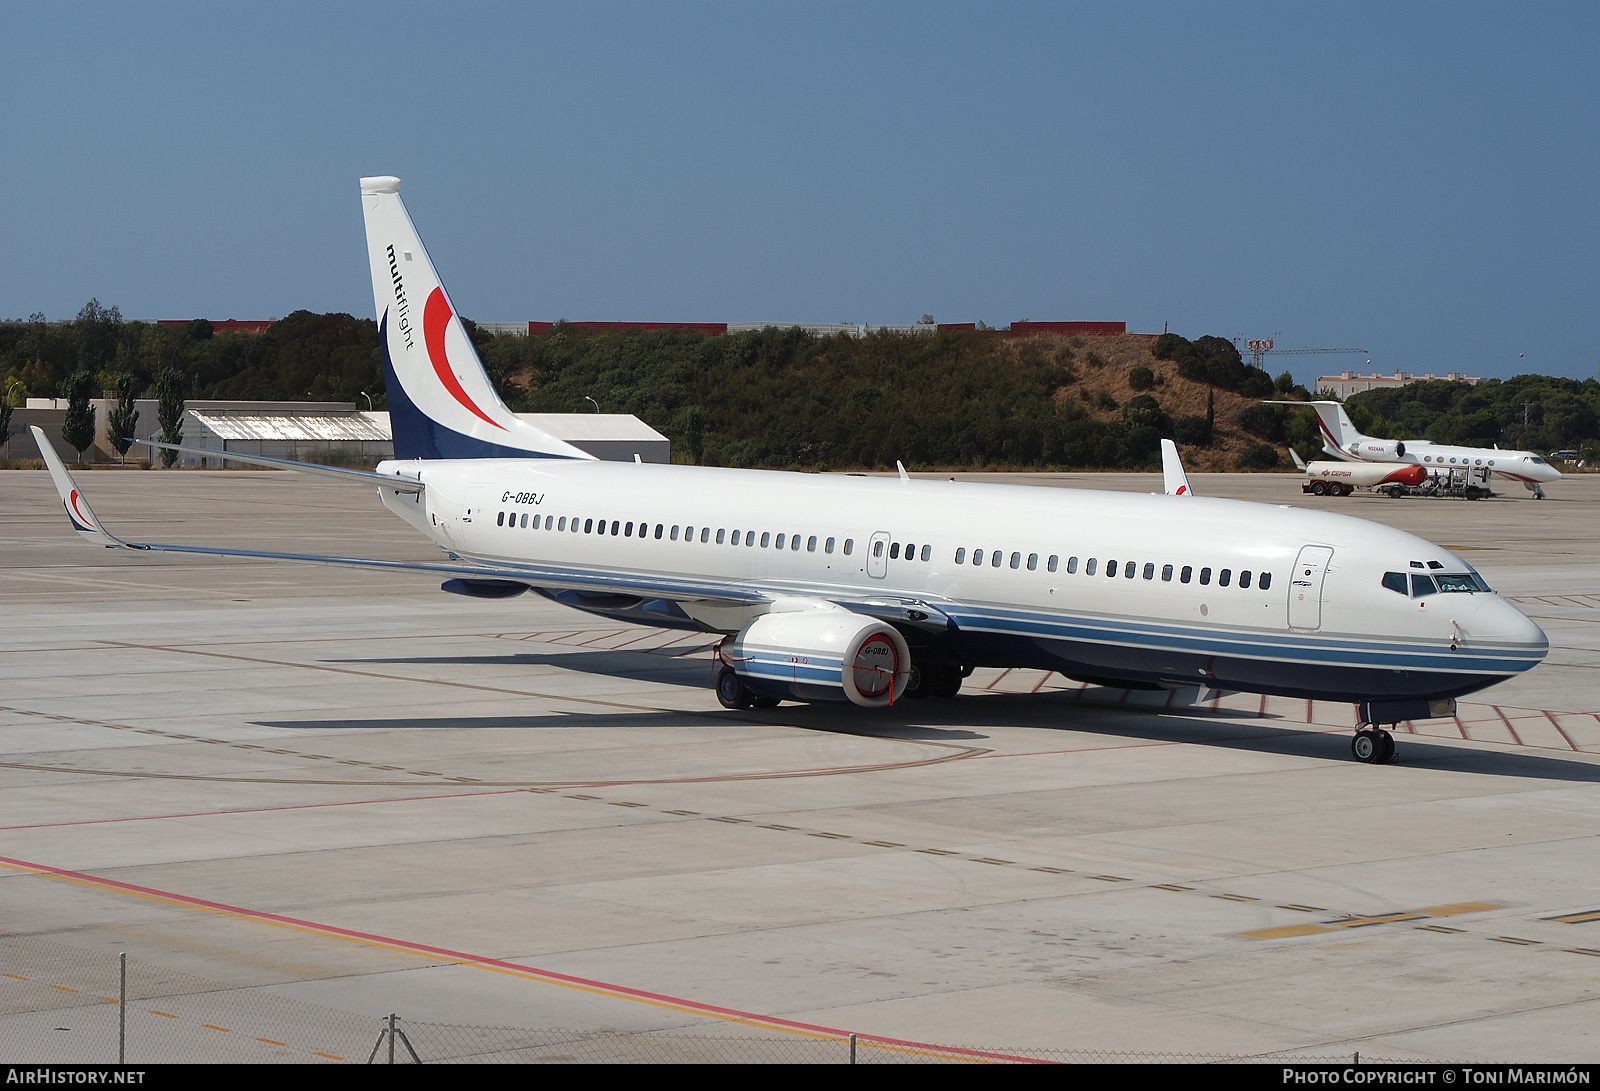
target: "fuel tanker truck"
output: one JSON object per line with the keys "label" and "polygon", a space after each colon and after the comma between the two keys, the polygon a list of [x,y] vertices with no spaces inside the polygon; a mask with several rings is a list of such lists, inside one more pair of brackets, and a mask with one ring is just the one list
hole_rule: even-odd
{"label": "fuel tanker truck", "polygon": [[1307,477],[1301,491],[1319,496],[1347,496],[1358,488],[1370,488],[1398,497],[1428,482],[1428,473],[1421,465],[1390,463],[1324,461],[1315,461],[1302,466]]}

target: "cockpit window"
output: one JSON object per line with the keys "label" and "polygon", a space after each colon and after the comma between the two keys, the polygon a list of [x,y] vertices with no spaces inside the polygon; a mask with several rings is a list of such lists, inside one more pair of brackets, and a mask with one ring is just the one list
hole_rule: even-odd
{"label": "cockpit window", "polygon": [[1421,598],[1435,593],[1439,590],[1432,576],[1412,574],[1412,591],[1413,597]]}
{"label": "cockpit window", "polygon": [[1409,592],[1408,586],[1407,575],[1401,572],[1386,572],[1382,579],[1382,586],[1403,596],[1407,596]]}
{"label": "cockpit window", "polygon": [[1480,590],[1477,580],[1473,576],[1463,573],[1455,574],[1439,573],[1436,578],[1441,592],[1476,592]]}
{"label": "cockpit window", "polygon": [[1535,455],[1527,456],[1526,461],[1536,464],[1542,465],[1546,464],[1544,459]]}

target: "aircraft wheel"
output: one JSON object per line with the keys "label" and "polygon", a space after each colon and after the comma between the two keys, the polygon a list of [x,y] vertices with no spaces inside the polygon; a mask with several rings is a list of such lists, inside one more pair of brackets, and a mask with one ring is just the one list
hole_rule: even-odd
{"label": "aircraft wheel", "polygon": [[778,698],[762,696],[756,696],[752,698],[752,707],[768,709],[779,707],[782,701]]}
{"label": "aircraft wheel", "polygon": [[1316,481],[1311,484],[1310,488],[1313,495],[1322,496],[1327,493],[1327,487],[1325,483],[1321,481]]}
{"label": "aircraft wheel", "polygon": [[757,700],[744,684],[735,671],[729,667],[722,667],[717,676],[715,686],[717,698],[724,707],[731,710],[747,710]]}
{"label": "aircraft wheel", "polygon": [[1387,731],[1377,731],[1380,748],[1380,753],[1374,764],[1388,764],[1394,761],[1396,754],[1396,745],[1392,734]]}
{"label": "aircraft wheel", "polygon": [[940,669],[939,673],[932,686],[931,695],[937,698],[951,698],[957,695],[961,687],[964,676],[960,667],[945,667]]}
{"label": "aircraft wheel", "polygon": [[1365,764],[1376,764],[1381,763],[1382,745],[1378,732],[1371,729],[1356,732],[1351,742],[1351,748],[1352,756],[1358,761]]}
{"label": "aircraft wheel", "polygon": [[902,696],[911,699],[923,699],[932,695],[932,679],[928,673],[913,665],[910,670],[910,676]]}

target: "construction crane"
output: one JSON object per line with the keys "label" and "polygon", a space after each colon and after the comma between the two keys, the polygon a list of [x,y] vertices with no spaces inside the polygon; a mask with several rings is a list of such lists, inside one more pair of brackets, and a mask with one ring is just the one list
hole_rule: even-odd
{"label": "construction crane", "polygon": [[[1360,348],[1322,348],[1278,349],[1274,347],[1274,340],[1249,340],[1244,342],[1252,367],[1261,368],[1263,359],[1269,355],[1275,356],[1317,354],[1366,354],[1368,350]],[[1232,340],[1237,349],[1240,339],[1236,338]]]}

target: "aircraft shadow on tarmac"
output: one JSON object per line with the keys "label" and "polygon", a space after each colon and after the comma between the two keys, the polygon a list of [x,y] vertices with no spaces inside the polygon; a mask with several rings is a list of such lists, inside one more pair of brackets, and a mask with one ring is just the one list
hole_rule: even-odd
{"label": "aircraft shadow on tarmac", "polygon": [[[889,709],[869,710],[841,704],[786,704],[771,710],[580,711],[523,716],[492,715],[394,719],[358,718],[290,721],[255,721],[261,726],[306,730],[479,730],[483,729],[660,728],[664,716],[743,725],[765,724],[886,739],[980,745],[991,737],[985,732],[1005,728],[1056,732],[1069,731],[1103,738],[1108,745],[1186,744],[1350,763],[1350,731],[1304,730],[1266,718],[1248,720],[1206,710],[1147,710],[1059,693],[970,695],[952,700],[905,700]],[[1506,747],[1487,749],[1459,747],[1448,741],[1401,733],[1397,735],[1398,767],[1582,783],[1600,783],[1600,763],[1555,752]],[[709,691],[705,661],[667,660],[659,670],[638,670],[641,653],[575,652],[571,653],[357,660],[339,662],[548,665]],[[1043,746],[1054,749],[1057,743],[1041,740]],[[1092,743],[1083,750],[1105,749]]]}
{"label": "aircraft shadow on tarmac", "polygon": [[622,650],[614,651],[582,650],[560,653],[517,653],[513,654],[332,659],[322,660],[327,663],[379,665],[414,665],[551,667],[588,674],[709,690],[711,683],[711,666],[709,655],[670,657]]}

